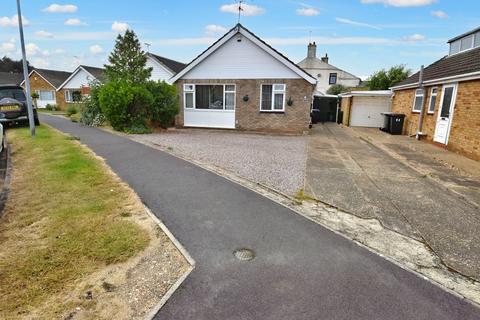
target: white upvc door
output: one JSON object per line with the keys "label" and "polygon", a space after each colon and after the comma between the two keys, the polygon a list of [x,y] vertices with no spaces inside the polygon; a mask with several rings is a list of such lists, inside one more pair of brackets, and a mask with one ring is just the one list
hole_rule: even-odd
{"label": "white upvc door", "polygon": [[457,84],[450,84],[448,85],[444,85],[442,89],[442,98],[439,111],[437,120],[436,125],[434,137],[434,141],[447,145],[453,118],[457,91]]}

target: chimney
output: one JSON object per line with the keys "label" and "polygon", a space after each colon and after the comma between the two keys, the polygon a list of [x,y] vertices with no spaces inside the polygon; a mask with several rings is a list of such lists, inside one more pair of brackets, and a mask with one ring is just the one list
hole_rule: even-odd
{"label": "chimney", "polygon": [[329,60],[328,54],[326,53],[324,57],[321,58],[321,61],[328,64]]}
{"label": "chimney", "polygon": [[316,58],[316,44],[314,41],[313,43],[309,43],[308,48],[307,58]]}

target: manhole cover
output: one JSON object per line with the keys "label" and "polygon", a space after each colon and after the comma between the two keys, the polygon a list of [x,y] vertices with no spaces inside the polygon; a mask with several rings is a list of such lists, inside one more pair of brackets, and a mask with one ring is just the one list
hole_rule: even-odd
{"label": "manhole cover", "polygon": [[255,255],[253,251],[249,249],[245,248],[241,248],[234,251],[233,253],[236,258],[242,261],[249,261],[255,258]]}

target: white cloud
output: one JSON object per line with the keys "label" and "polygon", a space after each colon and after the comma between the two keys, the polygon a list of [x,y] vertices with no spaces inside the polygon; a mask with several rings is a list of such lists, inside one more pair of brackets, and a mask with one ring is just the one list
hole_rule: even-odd
{"label": "white cloud", "polygon": [[443,11],[439,10],[435,10],[437,11],[432,11],[431,14],[436,17],[443,19],[450,17],[448,15],[448,14]]}
{"label": "white cloud", "polygon": [[74,41],[93,41],[106,40],[110,40],[114,39],[116,35],[115,32],[107,31],[101,31],[97,32],[93,31],[94,32],[68,32],[56,33],[55,35],[55,39],[60,41],[61,40],[68,41],[74,39],[76,40]]}
{"label": "white cloud", "polygon": [[427,38],[423,35],[419,34],[412,34],[414,35],[407,36],[403,38],[405,41],[414,42],[423,41]]}
{"label": "white cloud", "polygon": [[89,47],[91,53],[95,55],[103,53],[104,51],[103,47],[102,47],[99,45],[92,45],[91,47],[90,45],[90,49]]}
{"label": "white cloud", "polygon": [[[5,27],[18,27],[18,15],[15,15],[10,18],[5,16],[6,17],[0,17],[0,26]],[[22,14],[22,22],[23,26],[28,26],[30,23],[28,19],[26,19]]]}
{"label": "white cloud", "polygon": [[75,5],[71,4],[67,4],[63,5],[57,4],[53,3],[55,4],[52,4],[46,8],[41,11],[52,13],[73,13],[77,11],[78,7]]}
{"label": "white cloud", "polygon": [[58,48],[54,50],[54,54],[64,54],[66,51],[62,48]]}
{"label": "white cloud", "polygon": [[77,18],[69,18],[71,19],[67,19],[64,23],[64,25],[71,26],[86,26],[87,24],[79,19]]}
{"label": "white cloud", "polygon": [[123,33],[128,29],[131,27],[126,23],[119,22],[115,21],[112,25],[111,27],[112,31],[118,32],[119,33]]}
{"label": "white cloud", "polygon": [[7,43],[2,43],[0,47],[0,52],[5,53],[7,53],[14,52],[16,48],[15,45],[15,43],[11,42],[5,42]]}
{"label": "white cloud", "polygon": [[[243,3],[241,7],[242,10],[241,13],[242,16],[254,16],[261,15],[265,13],[265,9],[262,8],[255,5],[251,5]],[[239,5],[238,3],[235,3],[231,4],[226,4],[221,6],[220,9],[221,12],[237,14],[238,16],[239,9]]]}
{"label": "white cloud", "polygon": [[436,0],[361,0],[362,3],[367,4],[380,3],[388,6],[401,7],[416,7],[430,5],[438,1]]}
{"label": "white cloud", "polygon": [[319,10],[315,8],[311,7],[303,7],[296,10],[297,14],[297,15],[304,16],[316,16],[320,14]]}
{"label": "white cloud", "polygon": [[50,62],[45,59],[41,58],[37,58],[32,60],[32,65],[36,67],[37,68],[46,68],[50,66]]}
{"label": "white cloud", "polygon": [[54,37],[55,36],[51,33],[44,30],[40,30],[35,32],[35,36],[40,37],[38,38],[50,39]]}
{"label": "white cloud", "polygon": [[344,18],[338,18],[338,16],[335,20],[340,23],[352,25],[361,27],[365,27],[374,29],[381,30],[381,28],[377,26],[371,24],[360,22],[359,22]]}
{"label": "white cloud", "polygon": [[41,55],[42,53],[42,51],[39,46],[33,43],[29,43],[25,46],[26,50],[26,54],[29,56],[34,56]]}
{"label": "white cloud", "polygon": [[[408,45],[418,45],[419,42],[426,39],[423,35],[413,35],[408,37],[400,38],[365,37],[312,37],[276,38],[266,38],[264,39],[268,44],[276,46],[290,46],[305,45],[309,43],[309,41],[315,41],[319,45],[397,45],[401,46]],[[164,46],[183,46],[210,45],[217,40],[215,37],[200,37],[198,38],[184,38],[162,39],[148,41],[153,45]],[[445,39],[439,39],[435,40],[431,39],[429,42],[423,42],[423,45],[443,45]]]}
{"label": "white cloud", "polygon": [[222,34],[227,32],[229,30],[223,26],[211,24],[205,27],[205,32],[208,36],[212,36],[216,34]]}

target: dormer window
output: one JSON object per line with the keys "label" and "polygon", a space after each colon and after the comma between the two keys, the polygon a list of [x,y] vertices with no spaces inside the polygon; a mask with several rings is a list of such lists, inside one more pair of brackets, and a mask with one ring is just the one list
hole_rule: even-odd
{"label": "dormer window", "polygon": [[475,33],[465,34],[465,35],[455,38],[454,39],[450,41],[450,55],[456,54],[473,48],[480,47],[480,30]]}

